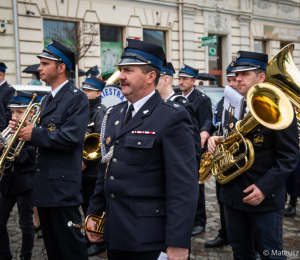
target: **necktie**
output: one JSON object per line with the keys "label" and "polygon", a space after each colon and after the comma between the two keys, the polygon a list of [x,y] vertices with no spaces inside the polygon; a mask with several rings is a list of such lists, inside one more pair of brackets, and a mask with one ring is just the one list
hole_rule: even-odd
{"label": "necktie", "polygon": [[50,94],[47,101],[46,108],[50,102],[53,98],[52,93],[50,93]]}
{"label": "necktie", "polygon": [[134,107],[132,103],[131,105],[130,105],[125,118],[123,123],[123,127],[127,124],[132,117],[132,112],[134,109]]}

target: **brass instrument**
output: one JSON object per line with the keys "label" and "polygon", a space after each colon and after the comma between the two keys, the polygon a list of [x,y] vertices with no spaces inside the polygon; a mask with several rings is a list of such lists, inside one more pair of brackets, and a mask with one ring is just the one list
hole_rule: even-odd
{"label": "brass instrument", "polygon": [[[105,220],[105,213],[104,211],[101,217],[93,214],[87,216],[86,218],[83,226],[76,224],[72,223],[72,221],[69,221],[68,224],[69,227],[73,227],[83,229],[91,233],[99,235],[103,235],[104,224]],[[87,222],[90,217],[95,223],[95,231],[88,229],[87,224]]]}
{"label": "brass instrument", "polygon": [[119,79],[120,71],[118,66],[117,65],[119,63],[116,63],[116,68],[114,72],[106,81],[106,86],[113,85],[119,85]]}
{"label": "brass instrument", "polygon": [[[87,131],[85,135],[84,141],[83,158],[87,160],[93,160],[97,159],[101,157],[100,136],[100,134],[98,133],[93,133],[89,134]],[[94,123],[92,123],[87,126],[90,127],[94,126]]]}
{"label": "brass instrument", "polygon": [[[19,121],[15,129],[16,131],[13,135],[11,132],[12,128],[6,128],[1,134],[0,140],[0,144],[3,148],[3,152],[0,158],[0,173],[4,175],[3,171],[3,167],[6,160],[13,161],[14,161],[15,157],[18,156],[25,143],[25,141],[20,141],[15,149],[11,148],[16,140],[20,130],[21,130],[26,123],[25,122],[30,112],[34,107],[38,107],[37,111],[33,117],[32,116],[31,122],[34,126],[40,115],[41,111],[41,105],[37,103],[33,103],[36,98],[37,98],[37,94],[33,94],[33,97],[26,110],[23,115],[22,119],[20,120]],[[10,151],[13,150],[13,152]]]}
{"label": "brass instrument", "polygon": [[[261,83],[251,87],[247,95],[247,103],[250,111],[243,119],[237,122],[234,129],[222,140],[221,144],[217,145],[215,153],[211,155],[207,152],[202,156],[199,173],[199,183],[204,184],[213,175],[220,184],[225,184],[238,176],[251,167],[254,161],[254,150],[251,141],[244,137],[247,133],[254,131],[260,124],[268,128],[275,130],[280,130],[284,129],[290,125],[294,116],[294,112],[289,100],[285,94],[276,87],[266,83]],[[234,155],[240,148],[240,143],[243,143],[245,148],[245,152],[234,157]],[[223,173],[230,169],[233,165],[237,165],[237,170],[225,176]],[[243,159],[246,161],[241,167],[236,164]]]}
{"label": "brass instrument", "polygon": [[[282,49],[273,57],[272,57],[268,63],[265,82],[270,84],[280,89],[287,96],[295,108],[300,109],[300,75],[299,70],[295,64],[293,60],[292,54],[294,49],[294,44],[288,44]],[[300,132],[300,113],[297,111],[297,119],[298,129]],[[300,135],[299,140],[300,142]]]}

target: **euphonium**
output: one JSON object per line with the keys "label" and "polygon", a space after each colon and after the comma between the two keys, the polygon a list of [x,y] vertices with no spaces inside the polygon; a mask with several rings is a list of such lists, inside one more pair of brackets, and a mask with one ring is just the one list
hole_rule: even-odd
{"label": "euphonium", "polygon": [[[18,123],[15,129],[17,131],[13,134],[11,134],[11,129],[7,128],[2,132],[0,140],[0,144],[3,148],[3,152],[0,158],[0,174],[4,174],[2,169],[6,160],[13,161],[17,155],[18,156],[20,155],[19,154],[24,145],[25,141],[20,141],[15,149],[12,148],[14,143],[17,139],[18,134],[22,127],[26,124],[25,122],[30,112],[34,107],[38,107],[39,108],[33,117],[32,116],[31,122],[34,126],[40,115],[41,111],[41,105],[37,103],[33,103],[37,96],[36,94],[33,94],[33,97],[26,110],[24,113],[22,118]],[[13,154],[10,157],[9,154]]]}
{"label": "euphonium", "polygon": [[[83,229],[91,233],[97,234],[99,235],[103,235],[104,224],[105,220],[105,212],[103,212],[102,216],[98,216],[93,214],[87,216],[85,220],[85,222],[83,226],[76,224],[72,223],[72,221],[69,221],[68,224],[69,227],[73,227]],[[87,222],[90,217],[95,223],[95,231],[88,229],[87,224]]]}
{"label": "euphonium", "polygon": [[[244,136],[247,134],[256,129],[260,124],[268,128],[275,130],[280,130],[284,129],[290,125],[294,116],[294,112],[289,100],[285,94],[276,87],[266,83],[261,83],[251,87],[247,95],[247,104],[250,112],[241,120],[237,122],[234,129],[225,137],[224,136],[221,144],[217,145],[216,151],[211,155],[207,152],[202,156],[199,173],[199,183],[205,183],[213,175],[220,184],[225,184],[241,174],[251,167],[254,161],[254,150],[251,141]],[[245,148],[245,152],[235,156],[234,155],[240,148],[240,143],[243,143]],[[222,173],[228,173],[230,168],[235,165],[237,166],[237,170],[226,175]],[[236,164],[244,159],[245,162],[243,166]]]}
{"label": "euphonium", "polygon": [[[93,133],[89,134],[87,131],[85,135],[84,141],[83,158],[87,160],[93,160],[97,159],[102,156],[101,155],[100,138],[100,134],[98,133]],[[87,126],[90,127],[94,125],[94,123],[92,123]]]}

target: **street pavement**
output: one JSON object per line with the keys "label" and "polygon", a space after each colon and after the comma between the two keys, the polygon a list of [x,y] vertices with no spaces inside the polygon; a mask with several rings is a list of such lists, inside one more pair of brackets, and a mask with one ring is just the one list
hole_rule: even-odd
{"label": "street pavement", "polygon": [[[205,184],[207,217],[207,223],[205,232],[192,238],[191,243],[191,254],[190,258],[197,260],[199,259],[204,260],[228,260],[233,259],[233,254],[230,245],[219,248],[208,249],[204,247],[205,242],[212,240],[218,235],[218,231],[220,227],[219,214],[219,206],[216,199],[215,190],[215,181],[213,177],[209,182]],[[300,259],[300,202],[297,203],[297,213],[295,217],[284,218],[283,226],[284,248],[288,259]],[[20,259],[19,256],[21,248],[21,231],[18,224],[18,219],[17,206],[14,207],[7,225],[10,238],[10,244],[14,260]],[[47,260],[46,250],[44,246],[43,239],[37,239],[36,237],[33,252],[32,260]],[[90,257],[89,260],[106,260],[106,253],[100,254],[102,255]],[[71,260],[70,258],[65,260]]]}

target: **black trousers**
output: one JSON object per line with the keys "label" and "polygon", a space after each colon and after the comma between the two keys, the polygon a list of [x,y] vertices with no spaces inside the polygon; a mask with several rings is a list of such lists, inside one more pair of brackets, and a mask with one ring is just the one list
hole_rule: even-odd
{"label": "black trousers", "polygon": [[275,211],[253,212],[247,212],[232,208],[225,204],[224,204],[228,236],[229,242],[233,250],[235,260],[255,260],[254,233],[258,248],[257,249],[260,254],[261,259],[279,259],[286,260],[285,256],[276,255],[272,252],[283,250],[282,226],[283,210]]}
{"label": "black trousers", "polygon": [[65,260],[69,259],[76,260],[88,260],[86,245],[84,235],[82,234],[80,229],[74,228],[67,225],[69,221],[78,224],[82,224],[81,215],[79,211],[79,206],[69,206],[71,207],[66,207],[48,208],[38,207],[38,211],[39,215],[41,228],[43,233],[44,241],[48,257],[49,260]]}
{"label": "black trousers", "polygon": [[109,244],[106,244],[107,250],[107,254],[108,260],[157,260],[161,252],[161,250],[152,251],[136,252],[135,252],[120,250],[109,249]]}
{"label": "black trousers", "polygon": [[220,183],[216,181],[216,194],[219,206],[220,218],[221,229],[218,231],[220,236],[223,238],[227,239],[227,233],[226,224],[224,208],[224,204],[219,200],[220,194],[221,185]]}
{"label": "black trousers", "polygon": [[206,215],[205,198],[205,188],[204,184],[200,184],[202,185],[199,185],[199,194],[197,207],[195,219],[194,224],[194,226],[201,226],[205,227],[206,223]]}
{"label": "black trousers", "polygon": [[10,213],[16,202],[18,207],[19,219],[19,225],[22,231],[22,244],[20,257],[26,257],[30,258],[32,254],[32,251],[34,243],[34,236],[33,213],[33,207],[31,201],[31,196],[32,190],[31,190],[17,194],[5,194],[0,191],[0,256],[7,258],[12,258],[9,243],[9,238],[6,225],[10,216]]}

